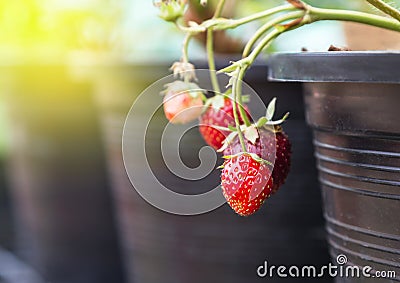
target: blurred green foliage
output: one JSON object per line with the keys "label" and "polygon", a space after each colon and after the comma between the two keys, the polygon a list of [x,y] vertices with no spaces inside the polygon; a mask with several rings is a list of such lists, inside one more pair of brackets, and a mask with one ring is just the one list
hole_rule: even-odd
{"label": "blurred green foliage", "polygon": [[120,0],[92,0],[88,1],[48,0],[18,0],[16,1],[0,1],[0,46],[3,50],[7,48],[25,49],[27,52],[36,48],[42,48],[54,50],[60,53],[75,49],[107,50],[113,47],[117,39],[116,32],[121,13]]}
{"label": "blurred green foliage", "polygon": [[[316,7],[321,7],[335,9],[340,9],[357,10],[380,13],[377,9],[370,5],[367,1],[363,0],[355,0],[351,1],[347,0],[302,0],[305,2]],[[239,15],[247,15],[258,11],[263,10],[283,4],[288,3],[284,0],[272,0],[268,1],[260,0],[252,0],[250,1],[239,1],[237,10]],[[388,0],[386,2],[396,7],[400,7],[400,0]]]}

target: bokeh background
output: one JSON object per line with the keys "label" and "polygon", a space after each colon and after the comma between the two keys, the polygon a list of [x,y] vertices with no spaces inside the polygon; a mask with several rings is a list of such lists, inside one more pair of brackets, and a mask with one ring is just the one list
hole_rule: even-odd
{"label": "bokeh background", "polygon": [[[66,282],[70,283],[129,282],[213,282],[216,277],[221,282],[256,282],[255,269],[266,257],[280,264],[327,264],[329,256],[325,241],[320,199],[313,159],[310,133],[305,124],[302,106],[301,85],[268,83],[266,78],[267,68],[262,58],[246,79],[266,101],[277,95],[281,102],[281,111],[290,110],[293,116],[287,131],[292,137],[295,152],[292,173],[285,192],[277,196],[268,209],[248,221],[238,218],[225,206],[214,214],[183,219],[157,211],[141,200],[131,188],[123,167],[120,150],[122,127],[127,112],[135,99],[148,85],[169,73],[168,67],[180,57],[180,46],[183,35],[157,17],[157,10],[151,1],[127,0],[20,0],[0,2],[0,283]],[[289,33],[278,40],[269,51],[297,51],[304,47],[310,50],[327,50],[330,44],[346,45],[346,31],[341,24],[328,22],[306,27],[296,33]],[[265,8],[265,1],[235,1],[231,0],[225,12],[232,16],[240,16]],[[190,57],[204,68],[205,53],[201,42],[194,42],[190,48]],[[362,1],[306,1],[330,7],[358,8]],[[236,40],[244,39],[257,25],[252,24],[228,34]],[[204,145],[197,134],[193,133],[187,140],[198,150]],[[196,165],[197,159],[191,156],[193,148],[182,150],[187,162]],[[217,62],[222,66],[230,60],[225,54],[219,54]],[[157,147],[159,129],[155,128],[152,146]],[[161,113],[158,117],[160,124],[165,123]],[[268,1],[271,6],[284,1]]]}

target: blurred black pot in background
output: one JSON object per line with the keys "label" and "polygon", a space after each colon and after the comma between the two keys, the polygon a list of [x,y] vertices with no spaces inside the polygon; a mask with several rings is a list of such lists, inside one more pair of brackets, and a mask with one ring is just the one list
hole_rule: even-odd
{"label": "blurred black pot in background", "polygon": [[16,220],[17,254],[30,264],[49,282],[59,283],[122,282],[119,256],[111,204],[103,158],[103,150],[99,133],[96,113],[88,83],[76,83],[68,76],[66,66],[48,65],[32,65],[30,66],[13,66],[6,70],[12,80],[10,91],[6,98],[7,102],[11,135],[11,148],[9,166],[11,192]]}

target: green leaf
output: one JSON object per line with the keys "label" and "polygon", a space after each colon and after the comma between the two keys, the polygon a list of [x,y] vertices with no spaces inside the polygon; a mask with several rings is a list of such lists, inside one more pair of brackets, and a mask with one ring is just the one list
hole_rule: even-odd
{"label": "green leaf", "polygon": [[253,144],[255,144],[256,141],[259,136],[258,131],[254,125],[249,126],[244,129],[244,134],[245,138],[251,142]]}
{"label": "green leaf", "polygon": [[221,148],[216,151],[218,152],[223,152],[229,145],[234,139],[238,133],[236,132],[231,132],[225,139],[223,142],[223,144]]}
{"label": "green leaf", "polygon": [[268,121],[269,120],[265,117],[261,117],[261,119],[260,117],[256,124],[256,127],[259,128],[265,125]]}
{"label": "green leaf", "polygon": [[249,103],[250,101],[250,95],[242,95],[242,102],[245,103]]}
{"label": "green leaf", "polygon": [[277,32],[282,32],[286,31],[287,28],[283,25],[275,25],[274,27],[279,31]]}
{"label": "green leaf", "polygon": [[256,161],[260,163],[263,162],[263,159],[256,154],[254,153],[248,153],[249,156]]}
{"label": "green leaf", "polygon": [[271,121],[274,115],[276,102],[276,97],[272,99],[269,104],[267,108],[266,115],[266,117],[268,121]]}
{"label": "green leaf", "polygon": [[202,93],[202,90],[200,89],[190,89],[192,90],[188,90],[189,95],[193,98],[197,98],[200,94],[201,97]]}
{"label": "green leaf", "polygon": [[223,95],[224,97],[230,99],[231,101],[234,100],[234,94],[232,92],[232,88],[231,88],[227,86],[228,87],[224,94]]}
{"label": "green leaf", "polygon": [[237,131],[237,128],[236,127],[232,125],[228,125],[229,130],[231,130],[233,132]]}
{"label": "green leaf", "polygon": [[230,131],[230,129],[229,128],[215,125],[208,125],[211,127],[221,131]]}
{"label": "green leaf", "polygon": [[223,169],[224,168],[224,164],[223,164],[219,166],[218,165],[217,169]]}
{"label": "green leaf", "polygon": [[225,73],[229,76],[230,76],[228,84],[227,83],[226,88],[228,88],[232,86],[233,86],[233,85],[236,81],[238,74],[238,69],[235,70],[231,72],[227,73]]}
{"label": "green leaf", "polygon": [[232,91],[232,89],[230,88],[226,90],[224,94],[223,92],[223,96],[228,97],[228,98],[231,97]]}
{"label": "green leaf", "polygon": [[210,100],[212,100],[211,104],[213,108],[218,109],[220,109],[224,107],[224,102],[225,104],[224,97],[221,95],[216,95]]}
{"label": "green leaf", "polygon": [[268,125],[279,125],[283,123],[288,117],[289,116],[289,112],[287,112],[280,120],[274,121],[269,121],[265,124]]}
{"label": "green leaf", "polygon": [[246,153],[251,156],[251,158],[260,163],[264,163],[267,164],[271,166],[272,166],[274,165],[270,162],[258,156],[257,154],[253,153]]}
{"label": "green leaf", "polygon": [[228,66],[222,69],[217,71],[217,74],[224,73],[228,74],[228,75],[233,72],[237,71],[238,67],[238,63],[236,62],[232,62],[231,65]]}
{"label": "green leaf", "polygon": [[221,158],[225,159],[229,159],[237,157],[244,154],[248,154],[244,152],[238,152],[238,153],[231,155],[226,155]]}

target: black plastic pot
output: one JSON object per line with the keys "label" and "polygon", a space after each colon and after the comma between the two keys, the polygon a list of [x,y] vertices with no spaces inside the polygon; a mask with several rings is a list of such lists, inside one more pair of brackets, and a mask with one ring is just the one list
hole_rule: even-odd
{"label": "black plastic pot", "polygon": [[68,69],[62,65],[16,65],[2,69],[12,80],[9,91],[6,96],[11,143],[8,164],[11,192],[16,221],[16,252],[24,261],[38,271],[46,281],[57,283],[122,282],[119,253],[108,184],[105,172],[105,165],[96,112],[89,83],[75,82],[68,73]]}
{"label": "black plastic pot", "polygon": [[[400,93],[400,53],[368,52],[340,52],[328,53],[277,54],[270,57],[270,69],[269,76],[272,80],[305,82],[304,87],[307,119],[314,132],[315,155],[318,161],[319,177],[324,199],[325,218],[327,222],[328,238],[333,258],[343,253],[347,258],[349,265],[370,266],[374,269],[370,272],[394,270],[398,277],[382,280],[382,282],[400,281],[400,121],[399,117]],[[336,282],[364,282],[366,278],[338,278]],[[377,277],[373,282],[380,282]]]}
{"label": "black plastic pot", "polygon": [[0,234],[0,246],[10,249],[13,247],[13,236],[11,207],[9,196],[8,186],[6,184],[4,157],[0,158],[0,227],[2,227],[2,230]]}
{"label": "black plastic pot", "polygon": [[[311,134],[305,125],[301,88],[299,84],[287,85],[266,82],[265,75],[267,70],[265,65],[255,66],[246,80],[262,97],[266,103],[274,96],[278,97],[280,114],[289,109],[292,111],[292,116],[285,129],[291,137],[294,151],[292,171],[285,185],[277,195],[270,199],[258,213],[248,218],[239,217],[226,205],[212,212],[196,216],[181,216],[169,214],[159,210],[143,200],[133,188],[127,177],[122,159],[121,146],[122,131],[125,119],[130,107],[139,94],[149,85],[164,76],[168,75],[169,64],[137,65],[127,63],[96,67],[96,89],[101,115],[116,208],[118,213],[119,226],[126,269],[130,283],[230,282],[261,282],[267,279],[257,277],[257,267],[267,260],[272,264],[323,264],[329,261],[328,251],[324,240],[323,221],[317,180],[312,153]],[[146,146],[149,160],[162,182],[169,184],[180,184],[182,190],[188,190],[192,193],[219,184],[219,170],[214,170],[212,178],[205,183],[184,182],[169,172],[165,166],[160,151],[160,137],[166,121],[162,109],[153,116],[155,126],[148,129]],[[188,132],[184,138],[187,146],[181,148],[182,159],[192,166],[196,166],[198,150],[205,145],[197,130]],[[134,120],[138,125],[148,122],[138,114]],[[137,162],[134,167],[140,172],[145,165]],[[135,146],[133,134],[130,142],[124,146]],[[142,109],[144,114],[155,109]],[[329,282],[320,278],[314,282]],[[161,99],[157,94],[153,94],[155,99]],[[200,69],[204,64],[196,64]],[[139,133],[136,138],[142,138]],[[312,282],[308,279],[304,282]]]}

